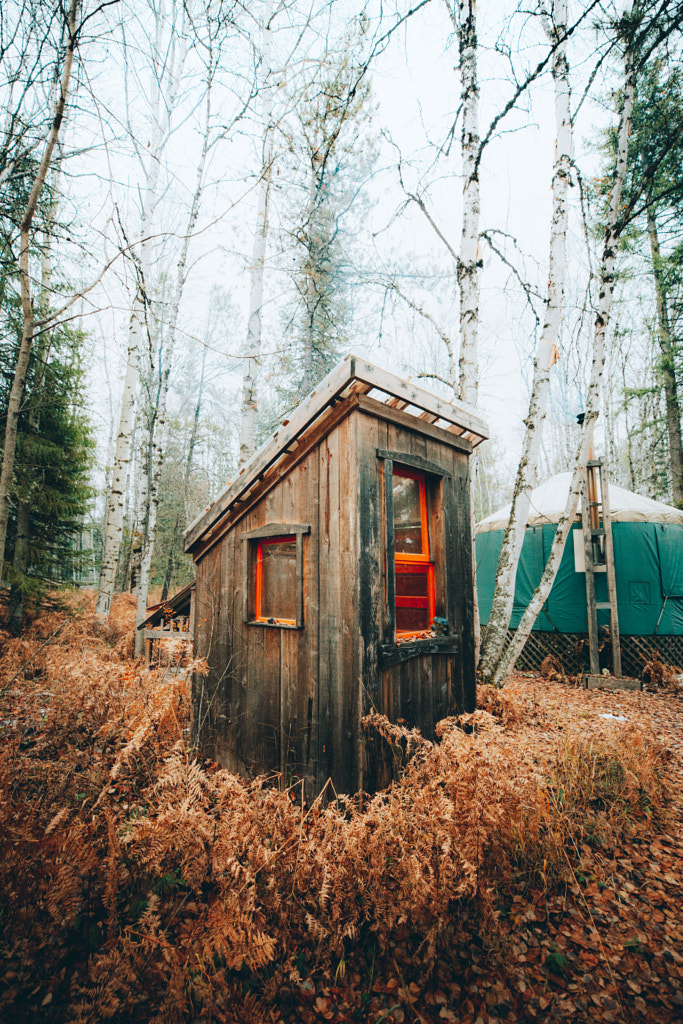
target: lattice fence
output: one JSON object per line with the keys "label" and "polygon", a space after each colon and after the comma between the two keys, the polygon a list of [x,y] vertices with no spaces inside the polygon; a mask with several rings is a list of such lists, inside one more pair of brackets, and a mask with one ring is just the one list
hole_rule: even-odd
{"label": "lattice fence", "polygon": [[[517,671],[540,671],[543,662],[550,654],[559,659],[567,676],[589,671],[590,660],[587,634],[565,634],[539,631],[531,633],[517,661]],[[622,672],[624,676],[640,677],[644,664],[656,656],[660,660],[683,671],[683,636],[625,636],[621,635]],[[612,669],[612,649],[608,632],[604,629],[601,633],[600,646],[600,668]],[[508,634],[508,642],[515,634],[511,629]]]}

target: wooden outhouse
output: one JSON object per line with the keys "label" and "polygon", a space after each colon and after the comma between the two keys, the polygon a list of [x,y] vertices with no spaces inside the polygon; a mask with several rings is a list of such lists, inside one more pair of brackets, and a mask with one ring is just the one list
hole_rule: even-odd
{"label": "wooden outhouse", "polygon": [[287,780],[304,779],[309,793],[318,792],[330,777],[337,792],[371,791],[389,780],[379,744],[361,722],[372,708],[433,738],[435,723],[446,715],[475,708],[472,548],[469,489],[469,456],[489,432],[479,417],[351,354],[325,378],[186,532],[185,547],[196,563],[194,656],[207,658],[211,672],[194,680],[194,728],[202,750],[229,769],[245,774],[281,770]]}

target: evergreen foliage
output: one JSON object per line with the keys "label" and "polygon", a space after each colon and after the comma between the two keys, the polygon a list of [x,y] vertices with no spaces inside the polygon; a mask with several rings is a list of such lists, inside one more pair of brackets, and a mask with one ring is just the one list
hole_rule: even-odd
{"label": "evergreen foliage", "polygon": [[[63,325],[37,338],[31,357],[20,421],[8,536],[7,579],[11,586],[10,616],[16,629],[21,623],[23,596],[40,592],[46,582],[71,582],[92,556],[92,552],[76,552],[74,544],[90,508],[93,491],[90,479],[95,444],[85,407],[84,369],[82,363],[83,332]],[[19,301],[14,291],[6,295],[0,315],[1,340],[0,349],[0,406],[3,426],[13,369],[14,353],[21,331]]]}
{"label": "evergreen foliage", "polygon": [[278,389],[290,407],[305,397],[342,357],[353,335],[353,308],[350,296],[354,283],[353,226],[361,214],[359,192],[376,156],[367,132],[372,111],[370,84],[365,80],[364,39],[366,28],[361,18],[352,24],[337,47],[328,49],[321,57],[314,79],[305,86],[296,104],[296,131],[289,141],[290,152],[304,172],[297,185],[302,200],[289,229],[292,242],[293,282],[299,299],[291,326],[294,344],[283,371],[288,383]]}

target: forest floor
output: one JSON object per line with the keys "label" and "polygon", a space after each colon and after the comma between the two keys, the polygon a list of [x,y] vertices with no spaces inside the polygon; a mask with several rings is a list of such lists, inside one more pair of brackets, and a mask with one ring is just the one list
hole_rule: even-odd
{"label": "forest floor", "polygon": [[184,673],[145,672],[131,657],[134,608],[127,595],[119,598],[109,628],[96,623],[91,598],[72,594],[39,614],[19,639],[0,633],[0,1022],[90,1022],[101,1021],[334,1022],[491,1024],[500,1021],[683,1022],[683,697],[675,681],[651,692],[584,691],[567,682],[517,674],[502,691],[480,688],[480,711],[443,725],[441,742],[433,745],[398,729],[395,753],[406,761],[399,782],[375,799],[302,808],[296,790],[275,779],[244,782],[208,762],[197,762],[188,748],[189,697]]}

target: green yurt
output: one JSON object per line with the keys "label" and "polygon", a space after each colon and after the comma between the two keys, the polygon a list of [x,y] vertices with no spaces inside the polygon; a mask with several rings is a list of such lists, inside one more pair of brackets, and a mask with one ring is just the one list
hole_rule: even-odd
{"label": "green yurt", "polygon": [[[650,638],[649,642],[630,645],[635,650],[648,652],[654,649],[676,662],[683,653],[683,511],[611,484],[609,490],[612,524],[619,621],[621,637]],[[533,491],[527,529],[517,573],[515,596],[510,628],[515,629],[539,581],[550,550],[557,522],[565,506],[572,474],[562,473],[551,478]],[[542,634],[569,635],[577,639],[587,633],[586,593],[583,566],[583,538],[579,511],[566,545],[559,571],[548,599],[534,626],[535,647],[543,654]],[[477,587],[481,622],[486,625],[492,603],[497,563],[510,510],[509,505],[480,522],[476,528]],[[606,577],[602,574],[595,577],[597,602],[607,601]],[[610,618],[607,611],[598,611],[598,624],[607,626]],[[631,652],[637,661],[630,669],[637,670],[639,658]],[[556,652],[557,648],[551,644],[547,651]],[[627,655],[629,646],[625,638],[624,645]],[[566,643],[558,648],[568,650]]]}

